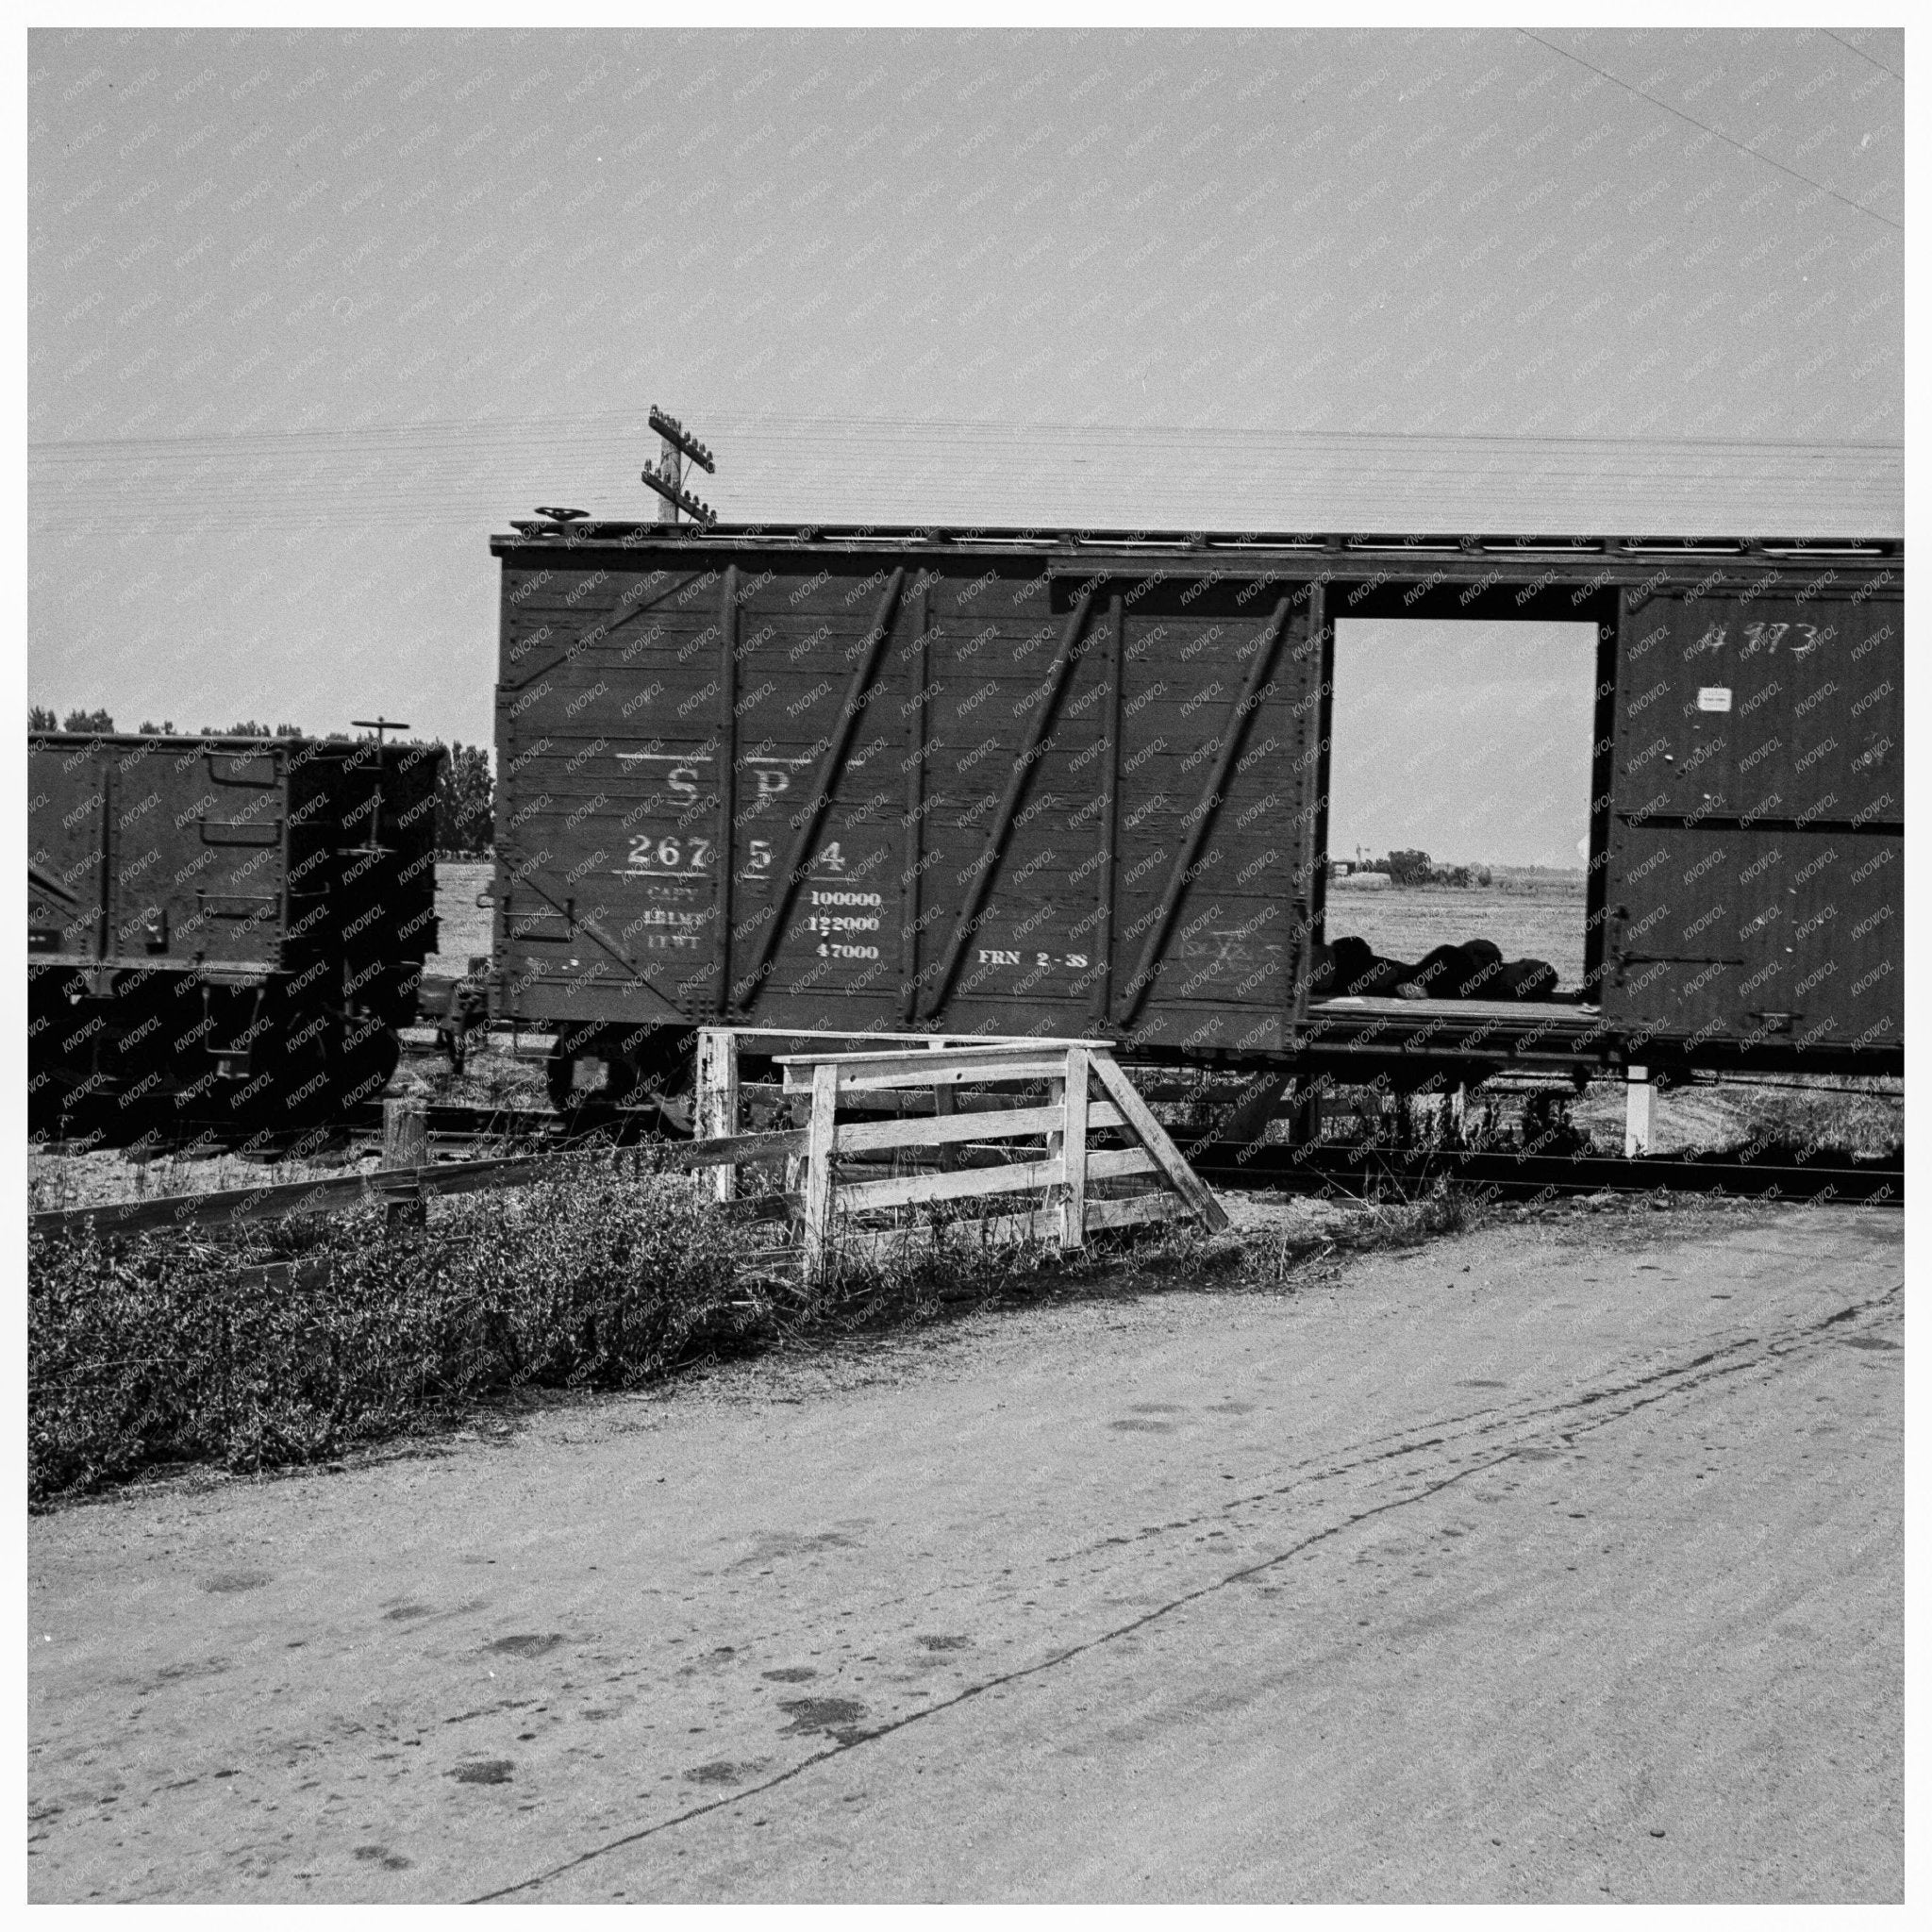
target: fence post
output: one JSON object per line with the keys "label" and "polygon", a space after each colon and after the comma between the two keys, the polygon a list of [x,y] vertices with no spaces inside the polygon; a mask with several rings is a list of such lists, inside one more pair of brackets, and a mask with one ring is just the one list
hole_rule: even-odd
{"label": "fence post", "polygon": [[[697,1131],[699,1138],[724,1138],[738,1134],[740,1123],[738,1037],[733,1029],[701,1028],[698,1035],[697,1081]],[[712,1170],[714,1197],[721,1202],[731,1200],[737,1191],[737,1168],[723,1164]]]}
{"label": "fence post", "polygon": [[1065,1177],[1060,1244],[1062,1253],[1084,1247],[1086,1225],[1087,1139],[1089,1091],[1088,1049],[1080,1046],[1069,1047],[1063,1086],[1064,1124],[1060,1148]]}
{"label": "fence post", "polygon": [[1653,1091],[1646,1066],[1629,1064],[1626,1068],[1626,1114],[1624,1158],[1631,1158],[1648,1156],[1651,1144],[1651,1103]]}
{"label": "fence post", "polygon": [[805,1274],[808,1283],[817,1283],[827,1271],[832,1250],[834,1166],[836,1148],[836,1114],[839,1071],[835,1063],[824,1062],[814,1065],[804,1194]]}
{"label": "fence post", "polygon": [[[419,1172],[427,1162],[426,1108],[418,1101],[405,1099],[383,1102],[383,1147],[381,1163],[384,1170]],[[395,1184],[385,1203],[385,1227],[391,1230],[408,1225],[421,1226],[426,1223],[426,1205],[418,1180],[414,1185]]]}
{"label": "fence post", "polygon": [[[934,1113],[936,1118],[948,1118],[955,1112],[955,1090],[949,1085],[941,1084],[934,1089]],[[938,1152],[938,1167],[942,1172],[953,1172],[957,1166],[957,1149],[953,1143],[942,1143]],[[936,1038],[928,1041],[929,1050],[944,1052],[947,1043],[944,1038]]]}

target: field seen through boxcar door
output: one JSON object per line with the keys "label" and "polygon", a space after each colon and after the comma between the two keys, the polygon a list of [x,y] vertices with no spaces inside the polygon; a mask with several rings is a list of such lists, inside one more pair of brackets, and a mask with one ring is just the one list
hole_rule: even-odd
{"label": "field seen through boxcar door", "polygon": [[1579,986],[1584,968],[1586,875],[1580,868],[1571,873],[1497,871],[1490,887],[1389,886],[1375,891],[1335,880],[1328,889],[1325,931],[1329,942],[1349,935],[1362,938],[1379,956],[1417,962],[1436,945],[1485,939],[1496,944],[1505,959],[1541,958],[1555,968],[1563,990]]}

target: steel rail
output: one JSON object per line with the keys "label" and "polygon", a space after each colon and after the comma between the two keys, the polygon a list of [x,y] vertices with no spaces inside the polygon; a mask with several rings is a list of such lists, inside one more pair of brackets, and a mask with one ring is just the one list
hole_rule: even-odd
{"label": "steel rail", "polygon": [[1756,1158],[1747,1152],[1687,1157],[1634,1157],[1491,1150],[1403,1149],[1343,1144],[1304,1148],[1199,1142],[1183,1149],[1201,1176],[1216,1187],[1363,1195],[1386,1189],[1412,1194],[1443,1183],[1512,1203],[1607,1191],[1619,1194],[1693,1194],[1902,1207],[1905,1176],[1903,1155],[1870,1161],[1798,1158],[1774,1147]]}

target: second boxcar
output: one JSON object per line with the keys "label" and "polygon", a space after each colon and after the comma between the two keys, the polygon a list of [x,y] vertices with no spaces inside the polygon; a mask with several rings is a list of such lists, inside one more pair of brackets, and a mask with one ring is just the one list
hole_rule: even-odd
{"label": "second boxcar", "polygon": [[415,1017],[423,958],[435,947],[435,793],[441,748],[333,740],[48,735],[28,737],[28,1050],[30,1115],[39,1123],[79,1130],[88,1118],[211,1118],[275,1128],[327,1118],[381,1091],[398,1064],[400,1028]]}

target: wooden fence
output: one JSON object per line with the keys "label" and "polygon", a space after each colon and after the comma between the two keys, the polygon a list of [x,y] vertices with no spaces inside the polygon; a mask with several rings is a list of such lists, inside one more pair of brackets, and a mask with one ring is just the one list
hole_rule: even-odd
{"label": "wooden fence", "polygon": [[[986,1036],[858,1030],[766,1027],[740,1025],[704,1027],[698,1030],[694,1071],[695,1127],[699,1140],[720,1141],[740,1136],[745,1124],[740,1087],[741,1060],[747,1048],[767,1058],[833,1052],[833,1042],[842,1042],[845,1053],[893,1049],[928,1051],[1011,1044],[1055,1048],[1076,1044],[1103,1047],[1107,1042],[1065,1040],[989,1041]],[[714,1163],[714,1189],[720,1202],[732,1200],[738,1192],[740,1178],[735,1162]],[[939,1113],[952,1113],[953,1089],[936,1089],[934,1106]],[[941,1155],[941,1164],[950,1164],[950,1153]],[[802,1134],[796,1151],[805,1151]]]}
{"label": "wooden fence", "polygon": [[[881,1227],[879,1214],[1032,1191],[1043,1199],[964,1221],[962,1232],[982,1239],[1047,1238],[1067,1251],[1084,1246],[1088,1231],[1193,1215],[1211,1229],[1226,1225],[1225,1216],[1102,1042],[928,1039],[891,1051],[855,1054],[825,1049],[776,1056],[786,1092],[809,1108],[806,1126],[741,1133],[738,1048],[752,1029],[708,1029],[700,1043],[699,1139],[631,1152],[627,1158],[663,1170],[716,1170],[721,1210],[735,1219],[799,1224],[807,1276],[819,1278],[837,1251],[873,1252],[924,1233],[931,1220]],[[42,1211],[29,1217],[33,1233],[58,1236],[92,1221],[98,1232],[125,1235],[223,1226],[382,1204],[391,1224],[419,1220],[425,1198],[550,1180],[607,1155],[574,1150],[446,1163],[430,1162],[421,1108],[410,1102],[387,1102],[383,1167],[365,1174]],[[841,1096],[902,1094],[927,1090],[932,1112],[859,1121],[838,1119]],[[955,1110],[962,1090],[1018,1085],[1046,1088],[1046,1104],[1007,1104],[982,1091],[970,1111]],[[931,1169],[877,1179],[841,1179],[841,1167],[932,1158]],[[779,1161],[787,1168],[783,1190],[741,1194],[739,1170]],[[1044,1158],[1007,1159],[995,1144],[1028,1138],[1045,1141]],[[1127,1179],[1153,1180],[1153,1190],[1122,1196],[1094,1191]],[[1094,1134],[1118,1135],[1124,1147],[1092,1146]]]}
{"label": "wooden fence", "polygon": [[[953,1234],[1002,1240],[1024,1234],[1056,1240],[1063,1252],[1083,1247],[1089,1231],[1193,1215],[1210,1229],[1226,1226],[1226,1214],[1173,1144],[1103,1042],[1005,1042],[869,1054],[776,1055],[788,1091],[810,1095],[801,1210],[807,1278],[821,1274],[839,1250],[874,1251],[922,1234],[920,1224],[882,1227],[859,1225],[868,1215],[1006,1193],[1041,1191],[1043,1206],[1014,1208],[952,1224]],[[841,1157],[882,1150],[906,1155],[976,1141],[1044,1137],[1045,1158],[951,1170],[943,1167],[876,1180],[840,1181]],[[932,1089],[935,1108],[931,1116],[840,1123],[841,1094]],[[944,1104],[965,1087],[1045,1084],[1047,1103],[953,1115]],[[1151,1177],[1155,1191],[1124,1197],[1096,1197],[1091,1183]],[[1118,1130],[1129,1144],[1117,1150],[1092,1147],[1090,1135]]]}

